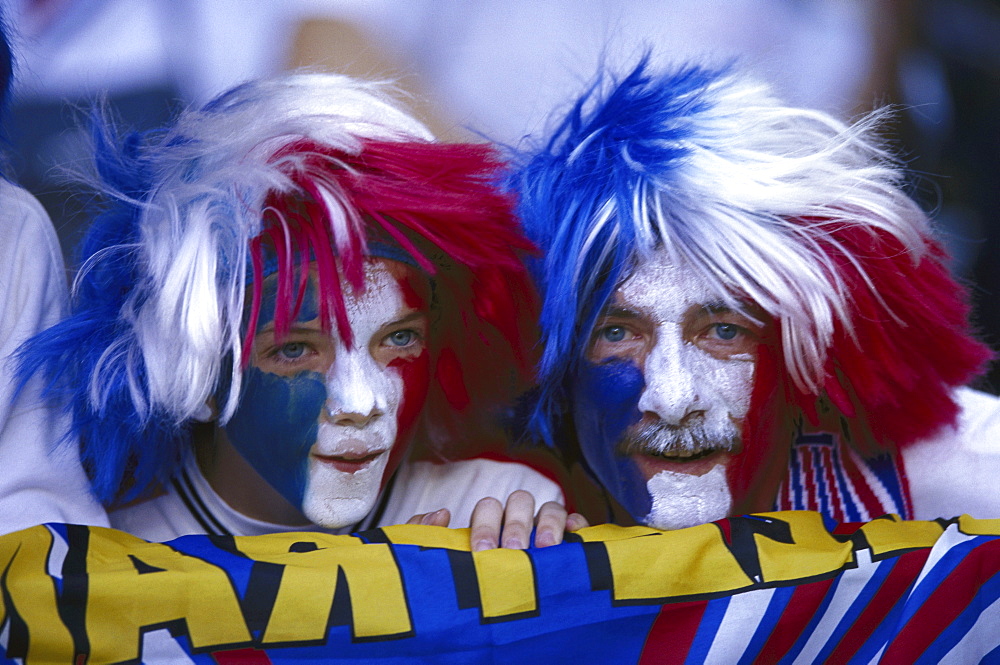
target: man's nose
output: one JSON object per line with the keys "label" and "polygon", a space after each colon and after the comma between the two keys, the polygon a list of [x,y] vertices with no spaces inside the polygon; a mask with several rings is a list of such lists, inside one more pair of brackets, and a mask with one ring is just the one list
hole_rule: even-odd
{"label": "man's nose", "polygon": [[668,424],[682,426],[705,414],[699,390],[705,384],[699,380],[697,363],[692,362],[690,345],[679,339],[658,340],[647,357],[643,367],[645,386],[638,402],[638,408],[641,413],[654,415]]}
{"label": "man's nose", "polygon": [[327,376],[327,397],[324,416],[330,424],[362,428],[385,413],[384,394],[378,388],[380,382],[375,362],[363,351],[352,351],[339,354]]}

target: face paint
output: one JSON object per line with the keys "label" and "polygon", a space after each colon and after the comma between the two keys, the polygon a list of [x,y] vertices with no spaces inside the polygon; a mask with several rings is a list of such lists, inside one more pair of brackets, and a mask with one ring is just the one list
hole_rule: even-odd
{"label": "face paint", "polygon": [[643,523],[659,529],[681,529],[720,519],[728,515],[732,506],[732,497],[729,489],[724,464],[716,464],[706,473],[699,475],[669,471],[660,471],[650,478],[647,484],[648,493],[652,500],[652,508]]}
{"label": "face paint", "polygon": [[255,337],[253,363],[245,374],[241,404],[225,429],[229,441],[263,478],[313,523],[332,528],[353,525],[371,511],[382,485],[400,461],[424,402],[429,380],[426,348],[427,318],[425,309],[408,306],[399,280],[413,281],[411,267],[376,259],[367,265],[364,291],[355,295],[344,282],[346,309],[355,343],[349,349],[335,333],[324,332],[317,317],[313,287],[307,295],[308,302],[285,338],[276,341],[270,320],[261,324]]}
{"label": "face paint", "polygon": [[[739,432],[749,406],[759,323],[726,305],[726,300],[688,266],[672,264],[663,250],[658,250],[620,285],[596,325],[573,390],[574,419],[585,458],[600,480],[635,518],[658,528],[678,528],[726,517],[732,501],[725,480],[725,467],[740,448]],[[639,390],[634,381],[621,381],[623,363],[641,377]],[[608,378],[592,380],[604,373]]]}

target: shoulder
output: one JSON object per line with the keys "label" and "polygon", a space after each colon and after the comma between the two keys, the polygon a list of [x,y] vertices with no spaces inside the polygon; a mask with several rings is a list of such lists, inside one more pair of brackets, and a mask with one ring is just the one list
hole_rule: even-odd
{"label": "shoulder", "polygon": [[151,542],[164,542],[184,535],[205,533],[205,531],[184,505],[180,497],[172,490],[151,498],[128,504],[109,512],[109,520],[112,527]]}
{"label": "shoulder", "polygon": [[0,289],[3,295],[4,320],[9,322],[15,314],[20,325],[43,326],[52,325],[60,314],[67,294],[66,279],[62,254],[57,236],[47,214],[41,205],[30,193],[0,178],[0,229],[5,240],[0,245]]}
{"label": "shoulder", "polygon": [[451,527],[468,527],[472,510],[479,499],[492,496],[504,503],[510,494],[519,489],[531,492],[538,506],[548,501],[565,502],[563,491],[558,483],[537,469],[523,462],[493,457],[478,457],[470,459],[437,463],[426,461],[409,462],[401,467],[395,480],[392,494],[380,524],[384,525],[402,523],[413,515],[448,507],[452,516]]}
{"label": "shoulder", "polygon": [[1000,517],[1000,493],[995,492],[996,479],[1000,477],[1000,398],[983,392],[963,388],[956,391],[955,398],[961,409],[956,426],[945,428],[934,436],[912,444],[901,452],[911,493],[915,519],[948,518],[966,513],[976,517],[989,518]]}
{"label": "shoulder", "polygon": [[[29,246],[43,251],[46,256],[56,254],[59,247],[55,230],[45,210],[35,197],[20,187],[0,178],[0,202],[3,212],[0,216],[0,227],[7,238],[17,239],[16,245]],[[5,248],[11,243],[4,243]]]}

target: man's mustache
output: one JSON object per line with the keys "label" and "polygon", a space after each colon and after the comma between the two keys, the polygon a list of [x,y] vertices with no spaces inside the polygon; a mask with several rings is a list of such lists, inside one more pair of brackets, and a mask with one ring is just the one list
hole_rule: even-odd
{"label": "man's mustache", "polygon": [[642,454],[673,456],[690,456],[709,451],[719,451],[738,452],[741,447],[740,431],[737,425],[728,420],[723,424],[707,425],[703,418],[692,423],[680,426],[670,424],[660,420],[639,424],[628,429],[616,446],[616,453],[622,456]]}

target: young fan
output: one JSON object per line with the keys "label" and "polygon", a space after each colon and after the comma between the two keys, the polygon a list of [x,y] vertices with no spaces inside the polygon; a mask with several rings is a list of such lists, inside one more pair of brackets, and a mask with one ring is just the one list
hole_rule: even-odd
{"label": "young fan", "polygon": [[[499,164],[488,146],[435,144],[426,129],[391,103],[382,87],[331,75],[295,75],[239,86],[199,109],[182,113],[172,128],[117,140],[106,125],[96,129],[96,166],[111,205],[95,219],[85,241],[72,316],[33,340],[21,355],[24,376],[40,370],[48,379],[48,394],[69,404],[96,494],[114,507],[112,525],[153,541],[191,533],[248,535],[313,527],[342,531],[368,528],[447,508],[454,526],[467,526],[476,500],[526,490],[541,502],[563,502],[557,484],[525,464],[482,456],[503,407],[523,386],[529,373],[533,300],[520,254],[530,246],[519,234],[508,199],[493,187]],[[560,540],[565,511],[553,503],[545,507],[545,542]],[[449,515],[439,511],[424,521],[447,524]],[[534,511],[518,493],[521,519]],[[526,532],[506,544],[526,547]]]}

